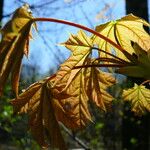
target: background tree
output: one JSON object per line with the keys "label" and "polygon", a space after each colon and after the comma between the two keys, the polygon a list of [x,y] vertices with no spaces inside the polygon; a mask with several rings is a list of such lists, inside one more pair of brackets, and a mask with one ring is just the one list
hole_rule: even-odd
{"label": "background tree", "polygon": [[[0,3],[0,25],[3,17],[3,8],[4,0],[1,0]],[[1,25],[0,27],[1,29]]]}
{"label": "background tree", "polygon": [[[148,150],[150,147],[150,142],[149,144],[150,136],[150,131],[149,133],[150,127],[150,121],[149,117],[150,117],[148,114],[144,116],[140,117],[136,117],[129,109],[130,109],[128,105],[125,105],[124,112],[125,117],[123,119],[123,126],[122,132],[123,132],[122,136],[123,140],[123,148],[132,149],[132,150],[143,149]],[[142,18],[148,21],[149,20],[148,11],[148,1],[146,0],[126,0],[126,14],[128,14],[133,13],[133,14]],[[134,82],[135,83],[141,84],[143,80],[139,78],[128,78],[128,81],[127,86],[132,86]],[[148,31],[149,31],[148,28],[144,28]]]}

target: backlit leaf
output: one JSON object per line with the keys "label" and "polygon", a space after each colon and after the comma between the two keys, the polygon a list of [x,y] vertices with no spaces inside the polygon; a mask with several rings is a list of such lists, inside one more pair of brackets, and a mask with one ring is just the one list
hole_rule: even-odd
{"label": "backlit leaf", "polygon": [[82,30],[78,31],[77,35],[75,35],[71,34],[69,38],[66,42],[60,44],[63,45],[67,48],[73,52],[74,50],[79,49],[82,51],[82,49],[86,49],[84,48],[89,49],[87,48],[92,47],[92,40],[89,38],[91,37],[89,37],[88,37]]}
{"label": "backlit leaf", "polygon": [[144,114],[146,110],[147,111],[150,111],[150,89],[145,88],[145,86],[141,85],[139,85],[135,84],[134,87],[123,91],[123,92],[122,96],[125,101],[127,101],[131,102],[132,107],[132,111],[136,113],[134,114],[140,115]]}
{"label": "backlit leaf", "polygon": [[86,87],[85,87],[87,90],[87,94],[90,100],[92,100],[101,110],[106,111],[111,108],[113,97],[106,91],[108,87],[112,85],[116,82],[114,77],[109,73],[106,73],[101,71],[97,68],[93,67],[94,68],[89,68],[87,74],[88,74],[85,83],[86,81]]}
{"label": "backlit leaf", "polygon": [[[47,145],[46,141],[45,143],[46,138],[49,139],[51,147],[60,148],[58,149],[66,150],[66,146],[60,131],[58,122],[55,116],[55,109],[53,106],[53,98],[51,92],[50,85],[46,84],[49,79],[45,79],[45,80],[38,82],[30,86],[26,91],[19,95],[19,97],[13,100],[12,103],[14,107],[15,112],[18,113],[27,113],[29,116],[29,125],[32,134],[36,140],[42,147],[46,147]],[[47,136],[46,137],[46,132],[49,135]]]}
{"label": "backlit leaf", "polygon": [[61,99],[62,93],[60,93],[60,98],[58,98],[60,104],[63,110],[64,113],[65,111],[65,117],[62,112],[61,114],[60,111],[57,116],[58,116],[58,120],[62,122],[66,126],[72,129],[77,129],[85,127],[87,123],[91,121],[91,116],[89,112],[88,105],[88,100],[89,100],[86,93],[84,86],[85,86],[84,77],[84,73],[85,69],[81,69],[79,73],[74,77],[74,79],[66,89],[62,91],[67,94],[65,95],[70,95],[70,97],[62,99],[62,97]]}
{"label": "backlit leaf", "polygon": [[2,38],[0,44],[0,95],[1,95],[6,82],[10,74],[13,76],[11,76],[12,84],[12,88],[16,95],[17,96],[18,95],[19,75],[20,77],[21,61],[22,60],[24,53],[27,57],[28,55],[28,48],[30,33],[32,22],[32,17],[31,13],[28,12],[29,7],[27,4],[16,10],[12,18],[1,30]]}
{"label": "backlit leaf", "polygon": [[[58,101],[54,104],[59,105],[59,109],[56,109],[60,115],[56,115],[61,122],[68,127],[72,129],[75,129],[83,127],[89,122],[91,121],[91,116],[89,110],[89,100],[90,100],[94,101],[97,106],[102,110],[106,111],[110,108],[113,97],[109,94],[106,91],[108,87],[114,84],[115,84],[115,80],[110,74],[102,72],[98,68],[92,67],[94,68],[80,68],[80,69],[74,76],[74,69],[70,72],[66,74],[62,80],[53,87],[54,89],[58,89],[58,92],[53,95],[57,95],[57,99],[59,99],[59,104]],[[70,97],[64,98],[62,98],[62,94],[64,94],[64,93],[69,96],[70,94]],[[90,63],[91,58],[87,58],[85,64],[86,66],[86,63]],[[68,85],[68,83],[69,79],[73,76],[74,77]],[[67,121],[70,120],[71,122]],[[56,76],[57,78],[57,73]]]}
{"label": "backlit leaf", "polygon": [[[62,64],[59,70],[56,75],[56,79],[55,84],[62,81],[61,80],[69,74],[70,74],[70,78],[68,79],[67,86],[69,85],[76,75],[81,69],[72,69],[77,66],[82,66],[85,62],[92,50],[90,45],[92,45],[92,41],[88,36],[87,37],[83,31],[79,31],[77,35],[71,35],[68,41],[64,43],[63,44],[72,51],[72,53],[70,57]],[[84,45],[89,45],[88,47]],[[83,44],[82,42],[83,39]]]}
{"label": "backlit leaf", "polygon": [[[147,34],[143,27],[144,26],[150,26],[147,22],[142,19],[131,14],[115,21],[111,21],[107,23],[96,27],[96,31],[109,38],[114,42],[117,44],[121,45],[123,48],[131,54],[135,51],[134,50],[131,44],[131,41],[138,43],[140,46],[142,48],[147,51],[149,50],[150,46],[150,37],[148,33]],[[126,57],[123,54],[123,53],[118,50],[111,45],[106,41],[94,36],[95,42],[98,46],[99,48],[104,50],[110,53],[114,53],[113,49],[114,51],[115,49],[115,53],[119,58],[123,58],[125,61]],[[104,56],[109,57],[109,55],[105,54],[100,54],[100,56]]]}

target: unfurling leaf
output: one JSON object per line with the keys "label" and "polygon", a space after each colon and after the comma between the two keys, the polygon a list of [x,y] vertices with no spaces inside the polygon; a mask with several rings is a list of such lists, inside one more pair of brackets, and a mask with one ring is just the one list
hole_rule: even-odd
{"label": "unfurling leaf", "polygon": [[[66,150],[66,146],[60,131],[58,122],[55,116],[55,109],[57,109],[57,107],[55,108],[53,103],[55,102],[51,93],[51,87],[50,83],[51,82],[47,83],[50,79],[46,79],[46,80],[41,81],[34,84],[29,87],[26,91],[19,95],[19,97],[13,100],[12,103],[14,107],[14,111],[17,113],[27,113],[29,116],[29,126],[31,130],[31,132],[33,136],[36,140],[42,147],[46,147],[47,145],[46,141],[45,143],[46,137],[50,142],[51,147],[60,148],[58,149]],[[48,133],[48,137],[46,136]]]}
{"label": "unfurling leaf", "polygon": [[[122,47],[129,53],[131,54],[135,52],[132,46],[131,42],[135,42],[139,44],[140,47],[146,51],[148,51],[150,47],[150,37],[148,33],[147,34],[143,27],[143,26],[147,26],[150,27],[150,24],[145,21],[142,19],[131,14],[120,19],[115,21],[111,21],[107,23],[96,27],[96,31],[107,37],[117,44],[118,44]],[[98,45],[99,48],[104,50],[110,53],[114,53],[113,49],[114,50],[115,50],[116,55],[120,58],[124,59],[125,60],[127,59],[122,52],[115,48],[106,41],[99,38],[100,37],[93,36],[93,39],[95,39],[94,43]],[[108,55],[103,53],[99,55],[102,56],[111,57]]]}
{"label": "unfurling leaf", "polygon": [[17,97],[18,93],[19,77],[20,75],[21,63],[24,53],[27,57],[28,55],[28,49],[29,43],[30,33],[32,22],[33,17],[32,17],[31,13],[28,12],[29,7],[27,4],[16,10],[12,18],[1,30],[2,38],[0,44],[0,95],[1,95],[6,82],[10,74],[11,74],[12,86],[13,91],[14,91]]}
{"label": "unfurling leaf", "polygon": [[134,114],[140,115],[144,114],[146,110],[147,111],[150,111],[150,89],[145,88],[145,86],[141,85],[139,85],[135,84],[134,87],[123,91],[123,92],[122,96],[125,101],[127,101],[131,102],[132,107],[132,111],[136,113]]}

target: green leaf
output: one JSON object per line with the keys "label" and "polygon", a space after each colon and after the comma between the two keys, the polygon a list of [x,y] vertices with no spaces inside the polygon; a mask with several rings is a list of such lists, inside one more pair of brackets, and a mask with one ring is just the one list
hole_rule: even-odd
{"label": "green leaf", "polygon": [[140,115],[144,114],[146,111],[150,111],[150,89],[145,88],[145,86],[141,85],[139,85],[135,84],[134,87],[123,91],[123,92],[122,96],[125,101],[127,101],[131,102],[132,108],[132,110],[135,114]]}

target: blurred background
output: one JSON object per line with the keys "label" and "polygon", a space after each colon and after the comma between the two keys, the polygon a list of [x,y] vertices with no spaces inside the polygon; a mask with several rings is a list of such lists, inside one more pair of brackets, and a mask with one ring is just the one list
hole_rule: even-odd
{"label": "blurred background", "polygon": [[[82,131],[74,133],[62,126],[62,132],[69,148],[74,149],[78,148],[82,149],[99,150],[150,150],[150,115],[148,114],[141,117],[135,116],[130,110],[130,104],[124,103],[121,97],[122,89],[128,87],[132,87],[134,82],[141,83],[141,79],[123,78],[121,76],[121,84],[117,84],[109,89],[110,92],[115,98],[111,112],[105,113],[101,112],[91,103],[91,112],[93,116],[94,123],[87,126],[87,128]],[[94,29],[96,25],[104,23],[111,20],[115,20],[120,18],[127,14],[132,13],[149,21],[149,0],[69,0],[0,0],[0,17],[1,27],[9,20],[16,8],[20,7],[25,3],[30,4],[34,17],[48,17],[68,20],[77,23],[82,24],[90,28]],[[51,23],[42,23],[38,23],[38,33],[34,33],[33,39],[30,43],[30,58],[24,58],[22,68],[20,84],[22,90],[34,82],[52,74],[58,70],[59,66],[69,55],[69,51],[58,44],[66,41],[70,33],[76,33],[78,29],[61,24]],[[9,82],[5,88],[4,95],[0,100],[0,150],[38,150],[40,149],[28,131],[27,116],[14,116],[12,108],[9,101],[12,96],[10,85]]]}

